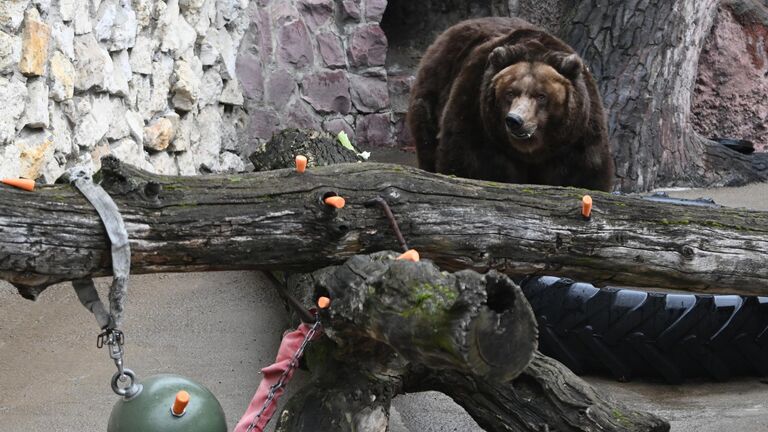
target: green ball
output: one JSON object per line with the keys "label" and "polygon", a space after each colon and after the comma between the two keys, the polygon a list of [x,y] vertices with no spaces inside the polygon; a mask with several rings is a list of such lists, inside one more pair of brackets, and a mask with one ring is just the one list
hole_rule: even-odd
{"label": "green ball", "polygon": [[[213,394],[205,387],[191,380],[177,375],[163,374],[150,377],[142,381],[143,389],[139,394],[129,399],[122,398],[114,405],[108,424],[108,432],[226,432],[227,428],[223,409]],[[182,390],[189,393],[189,402],[182,416],[174,416],[171,411],[177,393]]]}

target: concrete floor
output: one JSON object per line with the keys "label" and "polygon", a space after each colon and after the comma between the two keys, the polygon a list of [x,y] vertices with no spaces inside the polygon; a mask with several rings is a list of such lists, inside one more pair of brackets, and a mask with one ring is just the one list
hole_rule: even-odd
{"label": "concrete floor", "polygon": [[[283,330],[287,327],[282,305],[262,275],[250,272],[223,272],[199,274],[164,274],[131,277],[125,328],[127,339],[126,365],[143,377],[158,373],[178,373],[202,382],[218,396],[231,428],[244,410],[259,382],[259,369],[273,360]],[[105,350],[97,350],[94,343],[99,330],[92,316],[81,306],[69,284],[52,287],[36,302],[25,301],[6,283],[0,281],[0,432],[29,432],[53,430],[60,432],[104,431],[116,397],[109,388],[109,380],[115,369]],[[622,384],[599,378],[586,378],[598,388],[631,406],[656,413],[669,419],[677,432],[768,431],[768,385],[756,379],[744,379],[727,383],[693,382],[679,387],[638,382]],[[397,397],[391,415],[393,432],[481,431],[463,410],[442,394],[423,393]],[[704,191],[677,191],[671,195],[692,198],[709,195],[722,204],[768,210],[768,183],[744,188]],[[301,372],[288,390],[295,391],[302,385]],[[99,287],[104,297],[109,280],[99,280]]]}

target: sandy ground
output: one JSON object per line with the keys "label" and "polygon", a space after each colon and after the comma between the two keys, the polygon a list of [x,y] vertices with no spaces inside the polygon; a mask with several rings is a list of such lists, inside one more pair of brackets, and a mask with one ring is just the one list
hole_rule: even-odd
{"label": "sandy ground", "polygon": [[[257,272],[224,272],[200,274],[164,274],[131,277],[125,329],[128,340],[126,364],[141,376],[170,372],[186,375],[207,385],[221,401],[231,428],[242,413],[259,382],[259,369],[274,358],[281,334],[286,327],[284,308],[269,285]],[[57,431],[62,432],[105,431],[112,404],[117,400],[108,385],[115,368],[106,351],[96,349],[95,340],[98,330],[93,318],[79,303],[69,284],[52,287],[36,302],[25,301],[6,283],[0,281],[0,432]],[[677,432],[768,431],[768,385],[755,378],[724,383],[697,382],[674,386],[639,382],[623,384],[600,378],[587,378],[599,388],[633,407],[654,412],[668,418]],[[462,409],[438,392],[400,396],[395,402],[390,430],[396,432],[481,431]],[[768,211],[768,183],[743,188],[674,192],[674,196],[694,198],[709,195],[719,203]],[[101,279],[98,286],[104,296],[109,281]],[[294,391],[301,386],[302,379],[300,375],[290,388]]]}

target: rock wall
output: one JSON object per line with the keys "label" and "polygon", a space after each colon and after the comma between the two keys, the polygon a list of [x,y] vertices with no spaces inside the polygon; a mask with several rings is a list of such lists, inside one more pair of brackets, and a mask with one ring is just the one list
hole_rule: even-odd
{"label": "rock wall", "polygon": [[303,127],[346,132],[360,147],[403,146],[410,142],[404,122],[408,96],[420,56],[437,34],[455,22],[471,17],[516,14],[540,24],[552,25],[559,0],[423,0],[95,0],[0,0],[0,102],[0,177],[28,177],[51,183],[70,166],[86,166],[98,170],[100,158],[108,153],[155,173],[178,175],[238,171],[250,168],[247,156],[268,140],[275,131],[287,127]]}
{"label": "rock wall", "polygon": [[0,177],[26,177],[52,182],[69,166],[80,165],[98,169],[100,156],[111,153],[133,164],[157,173],[191,175],[208,171],[217,172],[241,170],[246,166],[239,155],[241,148],[237,132],[247,121],[241,87],[236,74],[236,53],[249,23],[247,0],[0,0],[0,173]]}
{"label": "rock wall", "polygon": [[387,6],[387,0],[257,0],[251,18],[251,25],[240,48],[237,64],[243,87],[250,124],[244,133],[251,149],[283,127],[294,126],[322,129],[335,133],[344,130],[363,147],[392,145],[398,122],[397,110],[392,109],[392,93],[407,93],[408,85],[389,74],[385,68],[388,44],[386,36],[379,24]]}
{"label": "rock wall", "polygon": [[758,0],[737,0],[721,5],[712,31],[705,45],[700,61],[692,109],[692,121],[697,132],[708,138],[723,137],[746,139],[753,142],[757,151],[768,151],[768,65],[768,8]]}

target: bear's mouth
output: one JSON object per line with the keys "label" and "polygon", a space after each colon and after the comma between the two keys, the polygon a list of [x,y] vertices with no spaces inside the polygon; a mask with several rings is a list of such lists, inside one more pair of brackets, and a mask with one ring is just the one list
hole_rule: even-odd
{"label": "bear's mouth", "polygon": [[515,139],[520,140],[527,140],[532,138],[535,133],[536,129],[535,128],[529,131],[522,130],[518,131],[509,131],[511,136]]}

